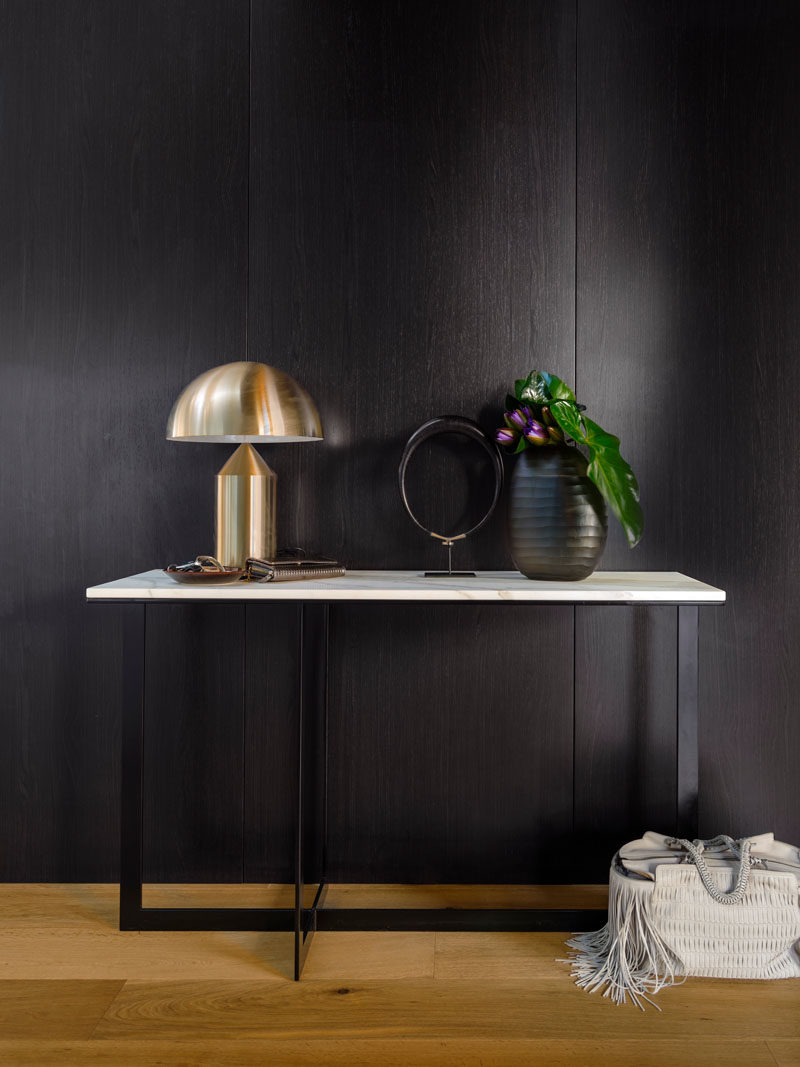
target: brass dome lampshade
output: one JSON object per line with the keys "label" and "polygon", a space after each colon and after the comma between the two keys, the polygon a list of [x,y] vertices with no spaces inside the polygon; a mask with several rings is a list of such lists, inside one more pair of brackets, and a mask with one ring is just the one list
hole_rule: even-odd
{"label": "brass dome lampshade", "polygon": [[208,370],[192,381],[182,392],[173,406],[167,425],[167,440],[198,442],[232,442],[241,444],[216,476],[216,557],[224,566],[243,566],[247,557],[274,559],[276,548],[275,502],[277,477],[252,446],[252,442],[282,443],[319,440],[323,437],[319,414],[309,395],[291,376],[273,367],[258,362],[233,362]]}

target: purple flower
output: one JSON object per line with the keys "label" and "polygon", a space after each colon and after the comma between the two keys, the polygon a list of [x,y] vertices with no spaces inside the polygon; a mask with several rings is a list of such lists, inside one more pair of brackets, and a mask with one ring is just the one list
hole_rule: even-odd
{"label": "purple flower", "polygon": [[502,427],[497,430],[495,436],[497,443],[504,445],[515,445],[519,438],[519,433],[517,430],[507,427]]}
{"label": "purple flower", "polygon": [[563,432],[558,427],[548,426],[547,431],[552,442],[556,444],[562,443],[564,440]]}
{"label": "purple flower", "polygon": [[541,445],[549,442],[549,436],[545,427],[536,421],[531,419],[526,425],[524,431],[524,436],[529,443],[536,445]]}
{"label": "purple flower", "polygon": [[512,411],[504,413],[504,420],[509,428],[523,431],[529,418],[519,408]]}

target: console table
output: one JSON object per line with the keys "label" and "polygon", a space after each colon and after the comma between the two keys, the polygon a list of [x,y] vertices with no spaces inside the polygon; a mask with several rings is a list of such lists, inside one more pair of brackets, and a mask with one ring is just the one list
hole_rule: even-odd
{"label": "console table", "polygon": [[[481,572],[474,578],[427,578],[414,571],[350,571],[345,577],[315,581],[202,586],[178,584],[157,569],[86,589],[89,602],[116,604],[124,615],[120,930],[282,930],[294,932],[294,977],[298,980],[314,930],[587,930],[603,924],[605,913],[597,910],[532,909],[326,909],[323,858],[325,815],[324,777],[326,758],[327,649],[330,603],[353,601],[455,602],[469,604],[675,605],[677,614],[677,832],[682,836],[696,837],[698,778],[697,737],[698,691],[698,607],[724,603],[725,592],[676,572],[599,572],[579,582],[530,581],[516,572]],[[142,902],[143,743],[146,605],[153,601],[173,603],[245,601],[297,603],[299,648],[297,768],[298,788],[295,846],[295,896],[293,908],[144,908]],[[312,902],[305,903],[305,886],[316,886]]]}

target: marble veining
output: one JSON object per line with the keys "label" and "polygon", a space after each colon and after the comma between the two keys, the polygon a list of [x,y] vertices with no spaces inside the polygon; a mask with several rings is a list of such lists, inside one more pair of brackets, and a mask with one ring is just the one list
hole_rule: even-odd
{"label": "marble veining", "polygon": [[577,582],[531,580],[514,571],[485,571],[470,579],[426,578],[418,571],[348,571],[346,576],[327,580],[274,583],[247,583],[198,587],[177,584],[160,570],[152,570],[88,588],[86,594],[88,600],[229,600],[454,601],[499,601],[588,603],[592,602],[723,603],[726,595],[724,591],[677,572],[597,572]]}

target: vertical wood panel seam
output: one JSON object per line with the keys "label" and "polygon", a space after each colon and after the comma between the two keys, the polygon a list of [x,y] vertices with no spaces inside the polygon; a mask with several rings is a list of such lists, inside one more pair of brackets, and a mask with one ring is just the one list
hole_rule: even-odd
{"label": "vertical wood panel seam", "polygon": [[243,884],[246,880],[245,871],[247,850],[246,845],[247,779],[247,749],[248,697],[247,656],[247,604],[243,602],[242,607],[243,620],[242,625],[242,701],[241,732],[242,754],[241,779],[241,834],[240,838],[241,860],[241,880]]}
{"label": "vertical wood panel seam", "polygon": [[[247,147],[246,202],[245,311],[244,336],[244,359],[249,360],[250,273],[251,239],[250,204],[251,198],[252,150],[252,35],[253,7],[252,0],[248,0],[247,75],[248,79],[247,96]],[[241,880],[243,884],[246,880],[246,865],[249,852],[247,845],[247,757],[248,717],[247,635],[247,606],[245,602],[243,609],[242,719],[241,818]]]}
{"label": "vertical wood panel seam", "polygon": [[679,709],[681,705],[681,608],[675,607],[675,614],[675,827],[681,822],[681,713]]}
{"label": "vertical wood panel seam", "polygon": [[572,832],[574,836],[576,828],[576,759],[577,737],[577,720],[576,716],[577,704],[577,663],[577,633],[576,620],[577,606],[573,604],[573,642],[572,657],[573,661],[572,684],[572,801]]}
{"label": "vertical wood panel seam", "polygon": [[[140,798],[139,811],[139,856],[138,860],[140,891],[145,875],[145,867],[147,842],[145,838],[145,789],[146,783],[145,766],[147,727],[147,646],[148,635],[147,630],[148,606],[145,602],[142,607],[142,652],[141,675],[141,705],[140,709],[141,723],[139,781]],[[122,841],[120,836],[119,860],[120,864],[120,880],[122,880]]]}
{"label": "vertical wood panel seam", "polygon": [[[578,387],[577,372],[578,342],[578,120],[579,116],[578,99],[579,0],[575,0],[574,47],[574,82],[575,86],[573,103],[574,113],[574,205],[573,234],[574,248],[573,271],[573,384],[576,395]],[[572,725],[572,834],[576,832],[576,764],[577,728],[577,606],[573,604],[573,643],[572,656],[573,660]]]}
{"label": "vertical wood panel seam", "polygon": [[326,610],[324,661],[325,665],[324,716],[323,741],[324,746],[323,787],[322,843],[321,856],[322,869],[320,873],[320,880],[324,882],[328,881],[328,810],[329,770],[330,676],[330,646],[331,614],[335,617],[333,605],[328,604]]}
{"label": "vertical wood panel seam", "polygon": [[252,35],[253,7],[252,0],[248,2],[248,45],[247,68],[248,72],[247,117],[247,163],[246,186],[246,248],[245,271],[245,322],[244,326],[245,360],[249,360],[249,334],[251,235],[250,204],[251,200],[252,150]]}
{"label": "vertical wood panel seam", "polygon": [[578,392],[577,370],[578,366],[578,216],[578,158],[579,90],[578,65],[579,59],[579,0],[575,0],[574,55],[574,80],[575,84],[574,99],[574,199],[574,250],[573,273],[574,286],[573,299],[574,316],[573,327],[573,382],[576,396]]}

